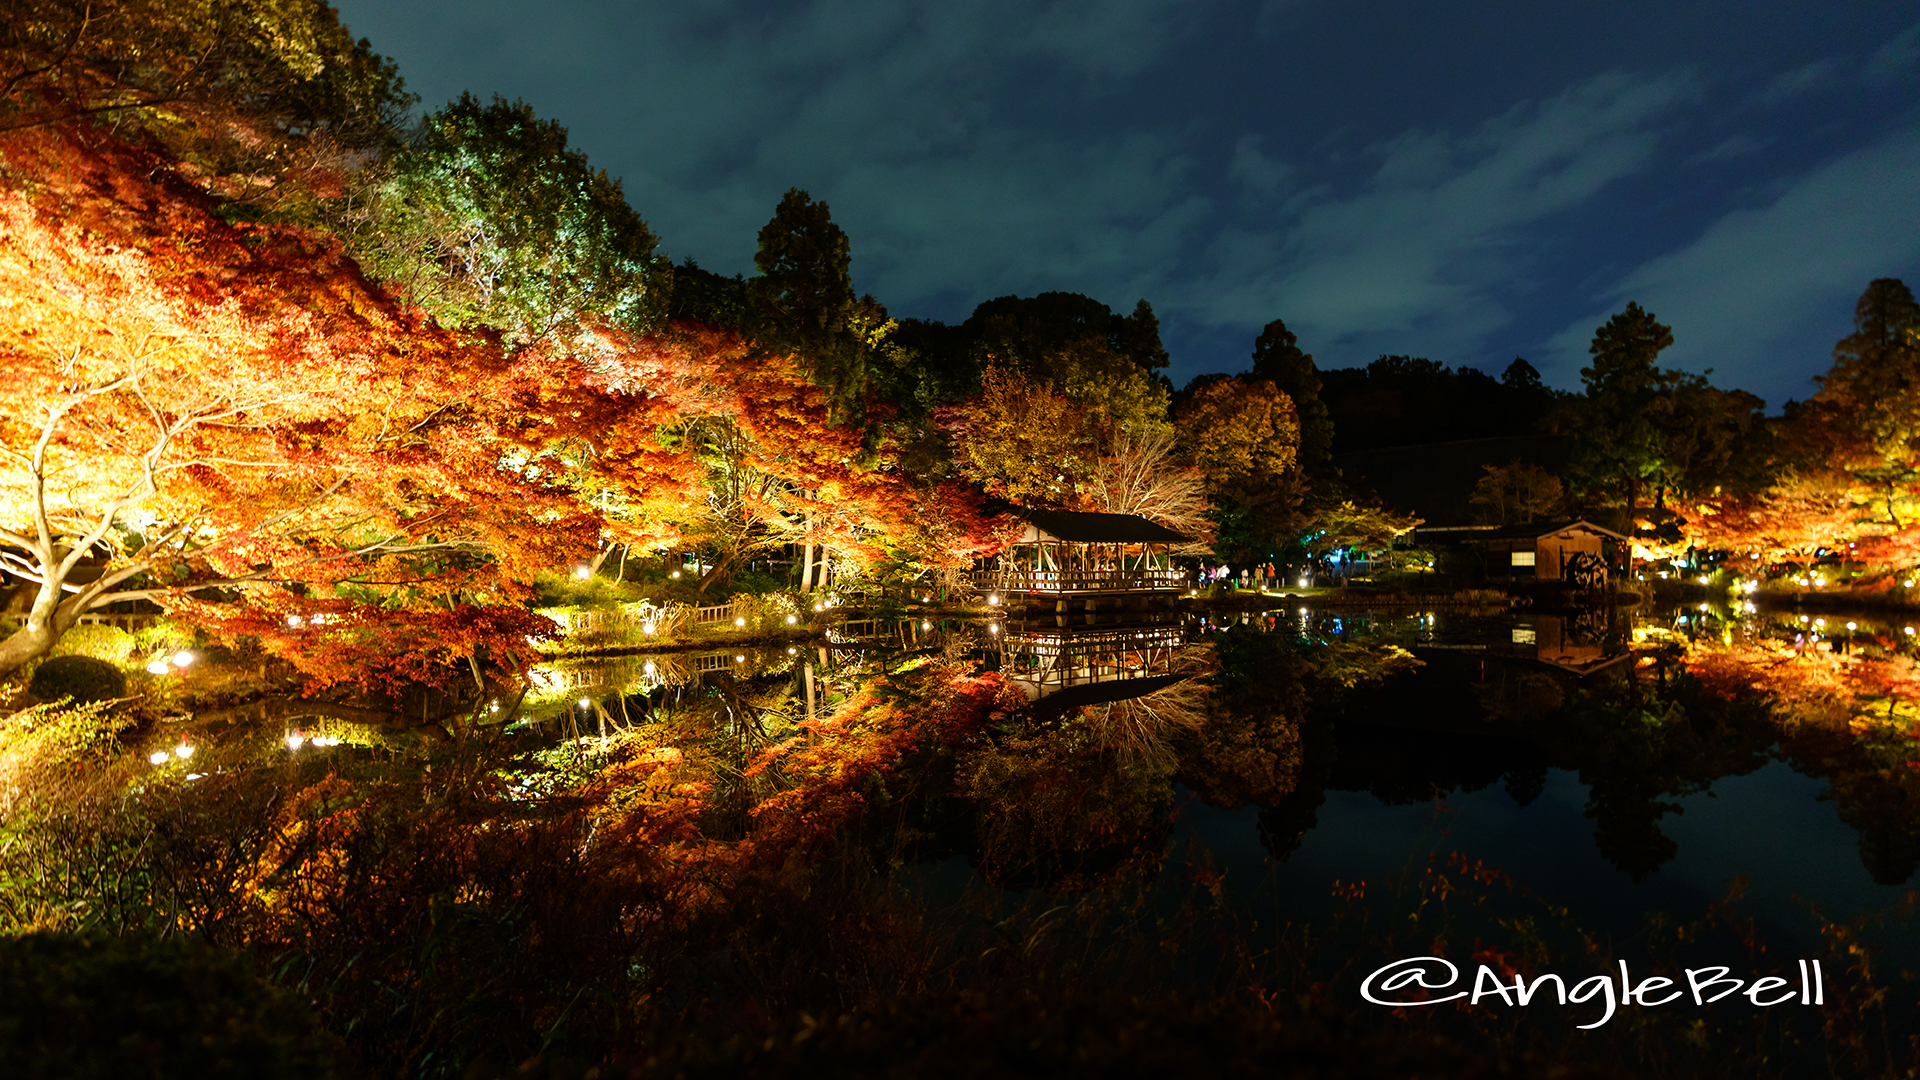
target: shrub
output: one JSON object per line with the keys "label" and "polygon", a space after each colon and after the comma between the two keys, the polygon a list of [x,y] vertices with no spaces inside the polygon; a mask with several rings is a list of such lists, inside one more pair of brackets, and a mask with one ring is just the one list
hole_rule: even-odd
{"label": "shrub", "polygon": [[39,933],[0,939],[0,1057],[12,1075],[67,1078],[192,1077],[196,1080],[329,1077],[337,1074],[330,1048],[313,1015],[288,996],[257,977],[240,957],[183,938],[97,938],[65,934]]}
{"label": "shrub", "polygon": [[61,637],[54,650],[56,656],[77,656],[90,657],[120,667],[126,663],[135,646],[134,634],[112,626],[88,624],[74,627]]}
{"label": "shrub", "polygon": [[48,702],[69,696],[76,704],[114,700],[126,696],[127,680],[123,673],[112,664],[90,656],[68,655],[54,657],[45,661],[35,670],[28,688],[30,693],[41,700]]}

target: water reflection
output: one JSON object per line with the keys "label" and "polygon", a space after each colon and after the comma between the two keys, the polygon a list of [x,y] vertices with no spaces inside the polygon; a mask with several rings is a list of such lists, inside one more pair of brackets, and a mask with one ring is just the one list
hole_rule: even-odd
{"label": "water reflection", "polygon": [[1674,828],[1690,802],[1734,780],[1779,767],[1826,783],[1825,801],[1796,807],[1799,815],[1834,815],[1855,833],[1864,878],[1884,886],[1909,882],[1920,867],[1914,735],[1915,642],[1905,625],[1733,605],[1696,605],[1655,614],[1455,612],[1393,614],[1300,609],[1119,623],[1081,617],[986,623],[884,620],[840,627],[830,641],[757,650],[725,649],[554,665],[540,671],[526,721],[552,734],[597,738],[648,723],[694,724],[713,733],[718,793],[743,834],[755,791],[731,780],[760,748],[807,736],[811,724],[901,691],[900,674],[930,663],[1002,675],[1026,707],[1007,709],[975,743],[947,748],[952,778],[927,782],[947,794],[921,810],[928,854],[960,851],[994,882],[1067,889],[1157,868],[1180,814],[1180,793],[1245,816],[1272,859],[1284,864],[1315,832],[1330,793],[1363,793],[1384,808],[1496,793],[1520,814],[1531,813],[1563,773],[1579,787],[1585,835],[1564,825],[1559,843],[1597,853],[1629,883],[1653,880],[1684,856]]}

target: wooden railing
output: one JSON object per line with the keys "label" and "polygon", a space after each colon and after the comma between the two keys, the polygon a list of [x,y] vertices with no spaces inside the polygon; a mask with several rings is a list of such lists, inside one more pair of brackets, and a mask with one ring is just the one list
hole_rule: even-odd
{"label": "wooden railing", "polygon": [[976,588],[995,589],[1011,593],[1059,593],[1157,591],[1177,590],[1185,585],[1186,573],[1175,569],[1090,570],[1035,570],[1002,568],[975,572],[973,579]]}
{"label": "wooden railing", "polygon": [[730,604],[702,606],[694,608],[693,623],[697,625],[709,625],[733,622],[737,616],[736,611],[739,605]]}
{"label": "wooden railing", "polygon": [[125,614],[106,612],[84,614],[78,617],[77,624],[82,625],[103,625],[115,627],[129,632],[151,627],[157,620],[158,616],[151,614]]}
{"label": "wooden railing", "polygon": [[692,607],[678,604],[658,606],[642,602],[607,608],[545,612],[558,621],[569,634],[602,633],[653,626],[658,633],[665,635],[678,625],[708,626],[732,623],[748,610],[746,605],[735,603]]}

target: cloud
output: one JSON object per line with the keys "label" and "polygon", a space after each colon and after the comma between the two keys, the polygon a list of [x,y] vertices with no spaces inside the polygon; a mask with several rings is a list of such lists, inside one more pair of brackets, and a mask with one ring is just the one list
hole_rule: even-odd
{"label": "cloud", "polygon": [[1768,143],[1745,133],[1736,133],[1709,149],[1687,159],[1682,163],[1684,167],[1737,159],[1749,156],[1765,148]]}
{"label": "cloud", "polygon": [[1628,300],[1635,300],[1673,328],[1677,343],[1662,356],[1663,363],[1697,371],[1715,367],[1717,384],[1752,389],[1777,405],[1787,394],[1806,396],[1806,379],[1825,370],[1827,357],[1798,347],[1824,327],[1844,328],[1855,299],[1873,278],[1909,272],[1920,260],[1920,131],[1909,130],[1825,164],[1799,178],[1767,206],[1725,214],[1689,245],[1646,261],[1600,291],[1605,306],[1571,322],[1549,340],[1543,372],[1553,369],[1564,377],[1585,363],[1593,330]]}
{"label": "cloud", "polygon": [[1763,105],[1771,105],[1818,90],[1832,83],[1836,77],[1837,64],[1832,58],[1823,58],[1775,76],[1756,96],[1756,100]]}
{"label": "cloud", "polygon": [[1283,184],[1296,174],[1296,170],[1282,161],[1265,153],[1262,148],[1262,138],[1257,135],[1247,135],[1239,139],[1234,145],[1228,168],[1228,177],[1241,185],[1251,193],[1271,198],[1278,195]]}
{"label": "cloud", "polygon": [[[904,5],[872,0],[824,0],[778,5],[698,0],[669,5],[563,5],[528,27],[524,7],[501,0],[476,0],[441,30],[442,12],[420,11],[410,33],[443,49],[448,32],[460,35],[460,70],[488,72],[494,88],[533,99],[541,114],[568,124],[575,144],[624,181],[626,192],[675,256],[693,255],[722,272],[750,271],[755,235],[786,188],[798,185],[829,204],[852,238],[856,280],[904,313],[921,314],[966,290],[961,316],[986,294],[1047,288],[1126,289],[1125,305],[1150,288],[1209,204],[1191,182],[1193,156],[1180,129],[1115,121],[1099,110],[1206,26],[1212,0],[951,0],[943,4]],[[560,87],[521,90],[522,77],[540,68],[568,74]],[[458,91],[423,84],[436,101]]]}
{"label": "cloud", "polygon": [[1265,229],[1226,234],[1214,245],[1212,274],[1185,299],[1194,317],[1203,323],[1258,325],[1276,316],[1322,347],[1416,340],[1436,355],[1471,347],[1511,319],[1502,297],[1519,288],[1536,254],[1523,238],[1530,229],[1588,202],[1614,182],[1648,168],[1663,124],[1677,108],[1696,99],[1700,87],[1690,74],[1678,71],[1649,77],[1615,73],[1588,80],[1544,101],[1523,103],[1463,134],[1417,128],[1376,143],[1366,151],[1375,168],[1356,190],[1327,189],[1304,205],[1276,207]]}
{"label": "cloud", "polygon": [[1892,83],[1903,77],[1910,68],[1920,61],[1920,24],[1917,24],[1892,39],[1875,52],[1866,65],[1865,74],[1869,81],[1880,83]]}

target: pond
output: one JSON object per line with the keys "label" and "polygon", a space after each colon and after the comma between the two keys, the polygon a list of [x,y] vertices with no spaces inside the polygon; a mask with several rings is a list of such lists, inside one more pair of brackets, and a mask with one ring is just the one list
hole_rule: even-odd
{"label": "pond", "polygon": [[[721,1048],[847,1009],[888,1031],[950,1030],[955,993],[1024,1004],[1018,1017],[1071,1015],[1078,994],[1109,993],[1089,1015],[1116,1018],[1148,1001],[1199,1002],[1219,1039],[1220,1015],[1274,1017],[1255,1044],[1367,1032],[1371,1055],[1442,1045],[1524,1069],[1543,1060],[1676,1075],[1853,1074],[1909,1061],[1919,943],[1910,918],[1920,850],[1920,648],[1904,622],[1698,603],[1656,613],[1280,609],[1253,614],[843,621],[825,639],[565,661],[538,667],[522,700],[490,702],[473,732],[447,745],[408,745],[330,717],[198,727],[191,765],[156,756],[119,840],[60,844],[166,868],[140,880],[27,898],[139,926],[189,929],[303,975],[374,1057],[399,1054],[420,1075],[466,1068],[485,1053],[606,1055],[614,1032],[706,1030]],[[1798,1014],[1731,1000],[1615,1010],[1574,1000],[1532,1009],[1365,1001],[1369,974],[1411,957],[1447,957],[1465,980],[1632,977],[1785,978],[1808,1001]]]}
{"label": "pond", "polygon": [[[1604,932],[1631,933],[1650,911],[1702,911],[1742,881],[1743,907],[1781,948],[1817,947],[1821,920],[1845,921],[1898,904],[1920,865],[1914,705],[1897,692],[1918,651],[1905,623],[1698,606],[1608,622],[1596,614],[1388,613],[1301,608],[1221,617],[1099,622],[1080,615],[988,624],[907,620],[850,624],[826,644],[586,661],[540,669],[535,677],[560,703],[532,706],[533,723],[583,732],[616,713],[632,721],[687,697],[690,684],[713,702],[790,682],[779,708],[805,700],[801,714],[823,716],[891,671],[937,657],[1005,675],[1050,723],[1099,716],[1112,729],[1117,762],[1166,754],[1167,830],[1152,842],[1208,853],[1236,888],[1294,919],[1325,914],[1329,883],[1381,880],[1451,850],[1500,866]],[[1282,776],[1197,778],[1190,738],[1210,720],[1234,722],[1228,700],[1282,711],[1281,750],[1298,756]],[[980,839],[954,855],[930,847],[909,857],[993,861]],[[1145,722],[1131,731],[1113,717],[1131,711]],[[1729,668],[1753,675],[1747,686],[1729,685]]]}

